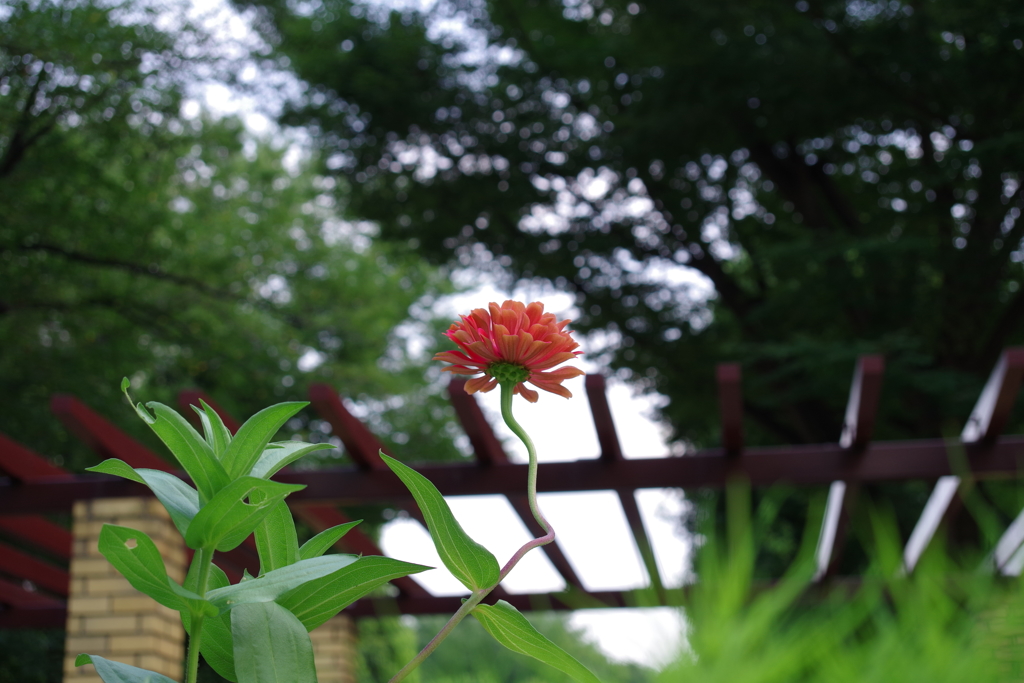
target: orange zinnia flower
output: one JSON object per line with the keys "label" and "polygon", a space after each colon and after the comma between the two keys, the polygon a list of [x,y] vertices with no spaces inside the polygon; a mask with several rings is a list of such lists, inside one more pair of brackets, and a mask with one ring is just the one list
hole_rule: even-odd
{"label": "orange zinnia flower", "polygon": [[538,401],[538,393],[523,384],[528,382],[538,388],[569,398],[573,394],[561,384],[564,380],[585,374],[577,367],[566,367],[550,370],[555,366],[575,358],[583,352],[576,350],[579,346],[565,329],[569,321],[556,322],[554,314],[544,312],[542,302],[533,302],[528,305],[514,301],[506,301],[500,306],[491,302],[488,309],[476,309],[453,324],[445,334],[458,346],[459,350],[438,353],[433,359],[453,363],[443,370],[462,375],[483,375],[466,381],[466,393],[487,392],[502,382],[515,383],[514,392],[532,403]]}

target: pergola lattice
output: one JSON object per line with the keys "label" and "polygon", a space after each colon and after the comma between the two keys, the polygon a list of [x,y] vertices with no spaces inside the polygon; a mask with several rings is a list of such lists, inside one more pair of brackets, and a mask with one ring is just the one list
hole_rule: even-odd
{"label": "pergola lattice", "polygon": [[[540,492],[615,490],[650,578],[650,586],[638,591],[587,591],[557,542],[543,548],[568,587],[563,593],[509,594],[499,588],[494,594],[524,610],[665,604],[668,599],[634,495],[636,489],[722,487],[732,478],[745,478],[755,488],[781,483],[830,486],[818,548],[818,581],[834,576],[845,533],[847,503],[862,483],[914,479],[938,481],[905,548],[904,564],[911,572],[938,529],[958,510],[957,493],[965,479],[1018,477],[1024,464],[1024,436],[1002,436],[1024,377],[1024,348],[1010,348],[1002,353],[956,445],[941,439],[889,442],[872,442],[884,367],[881,356],[863,356],[857,361],[842,432],[837,443],[756,448],[744,447],[740,366],[725,363],[717,368],[723,446],[680,458],[624,459],[600,374],[587,376],[585,386],[602,454],[595,460],[541,464]],[[60,469],[26,447],[0,435],[0,530],[0,613],[0,627],[63,627],[66,618],[72,538],[69,531],[46,518],[46,513],[69,512],[76,500],[152,495],[143,485],[103,475],[75,475]],[[276,480],[307,485],[288,499],[294,514],[317,531],[349,521],[339,507],[369,502],[394,504],[416,513],[407,490],[376,456],[382,445],[369,429],[349,412],[334,388],[319,383],[309,390],[311,405],[339,436],[355,466],[278,474]],[[473,396],[456,379],[449,387],[450,399],[473,448],[476,462],[417,466],[446,495],[504,494],[532,534],[541,534],[525,501],[526,465],[511,463]],[[171,471],[175,468],[71,395],[53,395],[51,412],[100,457],[117,457],[133,466]],[[349,615],[442,613],[457,610],[461,598],[434,596],[409,577],[396,580],[397,597],[360,600],[345,611]],[[994,571],[1018,574],[1024,561],[1024,511],[1007,529],[992,553]],[[258,574],[258,559],[252,537],[236,550],[218,555],[217,562],[235,582],[245,569]],[[346,553],[383,554],[370,538],[353,529],[338,544]],[[184,391],[178,399],[187,416],[200,397],[217,410],[233,432],[240,424],[199,391]],[[966,459],[954,472],[950,456],[951,447],[962,448]]]}

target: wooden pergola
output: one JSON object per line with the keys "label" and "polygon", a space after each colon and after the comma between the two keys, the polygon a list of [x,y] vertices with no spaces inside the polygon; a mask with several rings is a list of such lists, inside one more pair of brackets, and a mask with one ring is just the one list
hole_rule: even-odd
{"label": "wooden pergola", "polygon": [[[740,366],[725,363],[717,368],[723,446],[680,457],[625,460],[606,397],[605,380],[600,374],[586,377],[586,392],[601,449],[599,459],[540,465],[540,492],[615,490],[650,578],[650,587],[639,591],[587,591],[557,542],[543,548],[569,588],[561,593],[508,594],[499,587],[495,594],[524,610],[666,604],[668,600],[634,494],[637,489],[721,487],[738,477],[759,488],[779,483],[830,486],[818,548],[818,581],[835,575],[837,550],[844,542],[847,503],[862,483],[915,479],[936,480],[936,486],[906,546],[903,564],[911,572],[937,530],[957,509],[957,492],[966,479],[1019,477],[1024,463],[1024,436],[1002,436],[1024,376],[1024,347],[1004,350],[956,443],[940,439],[890,442],[872,442],[884,368],[881,356],[862,356],[856,364],[842,432],[836,443],[755,448],[744,447]],[[0,627],[63,627],[66,621],[72,534],[46,517],[49,513],[68,513],[76,501],[149,496],[149,489],[132,482],[103,475],[69,473],[0,433],[0,532],[0,610]],[[386,503],[416,512],[408,491],[377,457],[381,442],[347,410],[335,388],[317,383],[308,392],[313,407],[341,439],[354,465],[306,472],[284,471],[275,479],[307,486],[287,499],[295,515],[317,531],[349,521],[340,508],[365,503]],[[450,399],[475,452],[474,462],[416,466],[445,496],[496,494],[505,495],[530,531],[541,535],[525,501],[526,465],[511,463],[474,398],[458,379],[449,386]],[[174,467],[71,395],[53,395],[50,408],[60,422],[102,458],[116,457],[134,466],[173,471]],[[434,596],[409,577],[395,581],[397,597],[360,600],[345,611],[349,615],[445,613],[457,610],[461,598]],[[1024,553],[1024,512],[1009,527],[993,551],[994,571],[1010,571],[1015,553]],[[217,562],[234,582],[244,570],[259,571],[253,538],[236,550],[218,555]],[[345,552],[383,554],[372,540],[355,529],[338,543]],[[187,416],[200,397],[217,410],[231,430],[240,424],[199,391],[185,391],[178,398]],[[954,472],[951,448],[961,449],[964,457]]]}

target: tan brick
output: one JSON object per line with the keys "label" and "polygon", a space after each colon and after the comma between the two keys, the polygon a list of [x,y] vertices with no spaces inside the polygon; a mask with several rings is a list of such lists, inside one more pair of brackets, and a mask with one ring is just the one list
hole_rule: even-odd
{"label": "tan brick", "polygon": [[128,615],[126,616],[117,616],[85,617],[83,630],[86,635],[97,635],[101,634],[106,635],[124,633],[130,634],[138,632],[138,617],[134,615]]}
{"label": "tan brick", "polygon": [[183,671],[183,666],[180,659],[172,659],[152,654],[143,654],[134,656],[136,662],[134,665],[138,667],[159,673],[172,678],[179,679]]}
{"label": "tan brick", "polygon": [[158,635],[166,639],[184,641],[184,634],[179,615],[174,612],[173,617],[169,618],[162,615],[143,615],[139,617],[139,633]]}
{"label": "tan brick", "polygon": [[69,598],[68,605],[68,610],[69,614],[80,615],[86,615],[105,614],[109,613],[111,609],[110,598],[106,597],[94,597],[74,595]]}
{"label": "tan brick", "polygon": [[84,653],[98,653],[105,650],[107,645],[107,640],[106,636],[92,636],[74,635],[68,637],[66,641],[66,649],[71,661],[79,654]]}
{"label": "tan brick", "polygon": [[103,577],[113,574],[117,574],[116,569],[104,558],[81,558],[77,557],[71,560],[70,569],[72,575],[79,577],[92,577],[96,576]]}
{"label": "tan brick", "polygon": [[91,513],[97,517],[111,517],[127,515],[138,515],[146,513],[147,502],[147,498],[132,497],[130,498],[119,498],[97,499],[93,500],[92,504]]}
{"label": "tan brick", "polygon": [[86,584],[85,594],[90,596],[113,595],[133,595],[139,593],[130,584],[126,579],[120,576],[111,576],[106,578],[94,577],[85,578]]}
{"label": "tan brick", "polygon": [[136,595],[129,595],[115,596],[110,598],[112,605],[112,611],[118,614],[147,612],[152,610],[158,603],[148,596],[136,592]]}
{"label": "tan brick", "polygon": [[169,659],[176,659],[184,656],[184,651],[182,645],[157,636],[147,635],[115,635],[110,638],[109,648],[112,655],[150,653],[164,656]]}

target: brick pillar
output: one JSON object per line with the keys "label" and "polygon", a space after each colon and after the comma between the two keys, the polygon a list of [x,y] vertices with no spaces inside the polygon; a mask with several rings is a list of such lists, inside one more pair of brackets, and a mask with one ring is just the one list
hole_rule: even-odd
{"label": "brick pillar", "polygon": [[73,513],[73,555],[70,567],[70,581],[64,675],[65,683],[102,683],[92,666],[74,667],[74,659],[80,653],[87,653],[154,671],[178,680],[183,677],[184,632],[177,612],[161,605],[133,588],[99,552],[97,546],[100,530],[105,522],[144,531],[159,549],[172,579],[182,582],[185,572],[185,545],[162,505],[155,498],[117,498],[75,502]]}
{"label": "brick pillar", "polygon": [[351,618],[345,615],[338,615],[315,629],[310,633],[319,683],[355,683],[355,643],[354,626]]}

